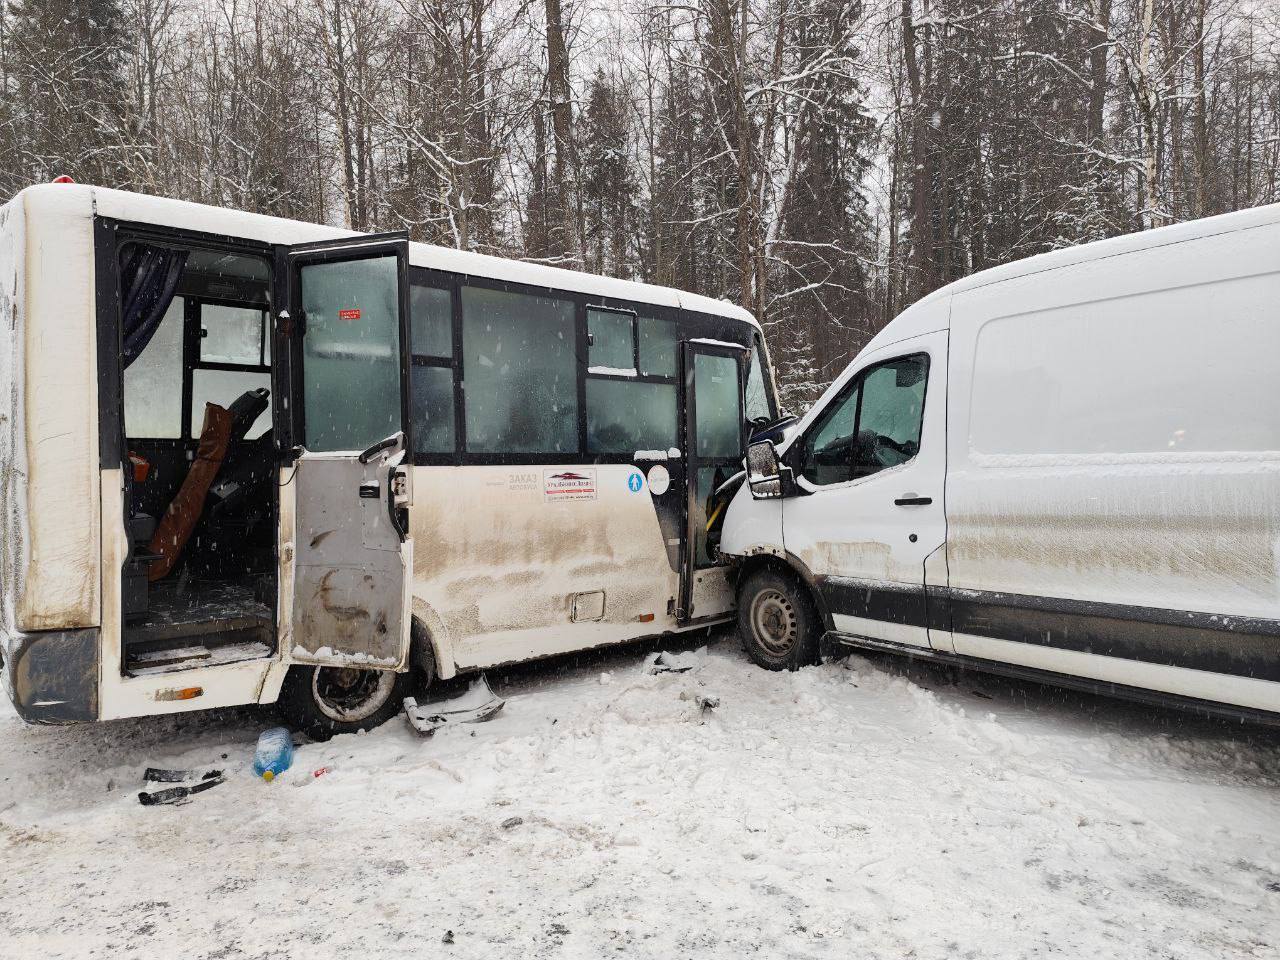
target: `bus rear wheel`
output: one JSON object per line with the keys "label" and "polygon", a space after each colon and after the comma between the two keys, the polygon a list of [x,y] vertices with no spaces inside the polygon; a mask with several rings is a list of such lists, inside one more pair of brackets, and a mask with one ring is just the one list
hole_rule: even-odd
{"label": "bus rear wheel", "polygon": [[352,667],[321,667],[293,666],[286,678],[278,706],[290,725],[317,740],[326,740],[335,735],[373,729],[385,722],[398,712],[411,689],[413,673],[408,671],[401,673]]}
{"label": "bus rear wheel", "polygon": [[816,611],[807,590],[797,578],[773,568],[762,568],[748,575],[738,589],[738,630],[746,653],[753,662],[768,670],[793,670],[817,662],[821,629]]}

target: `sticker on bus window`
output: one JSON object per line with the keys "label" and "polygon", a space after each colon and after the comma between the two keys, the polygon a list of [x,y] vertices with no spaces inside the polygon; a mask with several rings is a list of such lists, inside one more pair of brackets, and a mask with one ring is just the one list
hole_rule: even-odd
{"label": "sticker on bus window", "polygon": [[666,493],[670,486],[670,474],[666,467],[660,464],[656,464],[649,469],[647,476],[647,480],[651,494],[655,496],[660,496]]}
{"label": "sticker on bus window", "polygon": [[345,321],[355,321],[361,318],[361,309],[343,309],[338,312],[339,319]]}
{"label": "sticker on bus window", "polygon": [[581,470],[545,470],[543,475],[544,499],[549,502],[596,499],[596,472],[593,468]]}

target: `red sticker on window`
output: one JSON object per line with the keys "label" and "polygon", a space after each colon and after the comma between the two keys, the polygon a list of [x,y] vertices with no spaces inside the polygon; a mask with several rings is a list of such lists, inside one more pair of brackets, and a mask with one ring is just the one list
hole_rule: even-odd
{"label": "red sticker on window", "polygon": [[339,320],[350,321],[360,320],[361,315],[360,309],[346,309],[338,311]]}

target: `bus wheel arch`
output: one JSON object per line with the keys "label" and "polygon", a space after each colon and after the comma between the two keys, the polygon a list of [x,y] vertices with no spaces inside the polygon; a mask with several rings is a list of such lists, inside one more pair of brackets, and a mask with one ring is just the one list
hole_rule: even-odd
{"label": "bus wheel arch", "polygon": [[415,595],[412,600],[411,640],[409,654],[410,667],[420,670],[428,684],[436,679],[449,679],[457,674],[450,633],[439,613],[426,601]]}
{"label": "bus wheel arch", "polygon": [[827,616],[821,601],[821,594],[797,566],[777,556],[759,554],[742,564],[738,578],[737,628],[744,650],[753,662],[767,670],[794,670],[818,662],[821,638],[826,631]]}

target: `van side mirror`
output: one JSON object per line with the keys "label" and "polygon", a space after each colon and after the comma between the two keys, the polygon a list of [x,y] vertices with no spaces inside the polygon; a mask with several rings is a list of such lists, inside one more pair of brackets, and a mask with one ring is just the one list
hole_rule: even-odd
{"label": "van side mirror", "polygon": [[747,479],[753,499],[772,499],[784,497],[790,488],[791,470],[780,462],[776,447],[772,441],[765,440],[749,445],[747,455]]}

